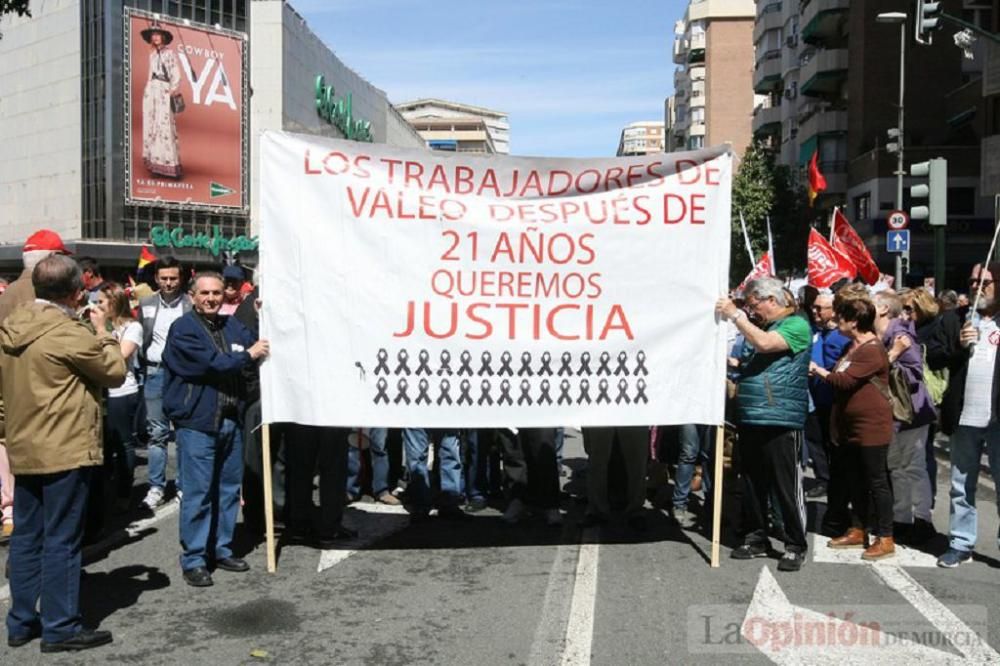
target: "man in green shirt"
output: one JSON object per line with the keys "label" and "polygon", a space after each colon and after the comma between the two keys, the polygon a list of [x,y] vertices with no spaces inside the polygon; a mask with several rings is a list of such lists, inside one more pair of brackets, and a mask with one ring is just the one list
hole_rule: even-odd
{"label": "man in green shirt", "polygon": [[796,312],[796,305],[779,280],[764,278],[749,282],[744,291],[747,308],[761,319],[759,327],[727,297],[716,302],[716,312],[733,322],[746,341],[739,362],[737,410],[739,423],[740,471],[743,483],[743,544],[732,552],[733,559],[750,559],[767,556],[770,548],[768,533],[768,501],[773,495],[779,504],[786,534],[785,553],[777,568],[782,571],[798,571],[804,562],[807,546],[805,528],[806,520],[800,461],[804,427],[808,411],[808,366],[810,358],[811,332],[808,321]]}

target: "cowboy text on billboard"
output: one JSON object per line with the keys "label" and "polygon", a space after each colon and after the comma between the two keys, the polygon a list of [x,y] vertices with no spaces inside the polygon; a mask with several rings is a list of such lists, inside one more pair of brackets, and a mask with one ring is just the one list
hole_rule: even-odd
{"label": "cowboy text on billboard", "polygon": [[726,149],[614,159],[548,159],[449,155],[275,132],[263,134],[261,159],[263,332],[272,342],[272,358],[262,367],[264,420],[323,425],[463,427],[717,423],[723,418],[725,336],[712,311],[716,297],[726,292],[729,260],[731,157]]}
{"label": "cowboy text on billboard", "polygon": [[240,209],[245,209],[244,137],[245,103],[244,87],[245,41],[243,34],[192,25],[129,9],[126,18],[126,35],[128,72],[126,76],[127,132],[126,158],[129,165],[127,199],[129,203]]}

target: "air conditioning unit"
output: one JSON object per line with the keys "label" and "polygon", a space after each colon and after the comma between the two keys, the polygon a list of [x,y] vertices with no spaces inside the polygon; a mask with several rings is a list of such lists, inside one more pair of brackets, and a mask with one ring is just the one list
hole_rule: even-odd
{"label": "air conditioning unit", "polygon": [[797,96],[797,91],[796,87],[789,87],[784,90],[784,97],[789,100],[794,100]]}
{"label": "air conditioning unit", "polygon": [[786,37],[786,46],[795,48],[798,44],[798,34],[793,34]]}

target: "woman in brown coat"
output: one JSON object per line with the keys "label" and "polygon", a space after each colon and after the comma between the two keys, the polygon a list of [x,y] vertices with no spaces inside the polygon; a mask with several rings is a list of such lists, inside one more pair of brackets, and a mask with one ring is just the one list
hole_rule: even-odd
{"label": "woman in brown coat", "polygon": [[889,364],[886,352],[874,329],[875,306],[867,294],[849,288],[838,293],[833,302],[840,332],[852,340],[852,345],[831,372],[815,364],[810,364],[810,372],[834,387],[835,397],[831,417],[831,431],[834,444],[844,447],[856,476],[850,482],[853,509],[857,518],[867,522],[867,528],[877,538],[868,546],[865,530],[858,526],[849,528],[845,534],[829,541],[830,548],[866,548],[862,556],[865,560],[877,560],[894,555],[895,548],[892,530],[893,500],[887,465],[887,451],[893,436],[892,408],[886,395],[889,377]]}

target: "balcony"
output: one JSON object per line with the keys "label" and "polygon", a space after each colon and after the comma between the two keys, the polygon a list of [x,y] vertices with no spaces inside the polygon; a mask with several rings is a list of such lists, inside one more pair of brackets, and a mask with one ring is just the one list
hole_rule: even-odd
{"label": "balcony", "polygon": [[829,96],[839,93],[843,80],[847,77],[848,61],[848,49],[821,49],[804,52],[800,60],[801,64],[799,76],[800,83],[800,93],[809,96]]}
{"label": "balcony", "polygon": [[769,30],[774,30],[781,29],[783,25],[782,2],[776,1],[758,3],[762,6],[759,11],[754,25],[753,34],[753,39],[755,43],[759,41],[760,37]]}
{"label": "balcony", "polygon": [[677,37],[674,39],[673,54],[673,63],[680,65],[687,63],[688,44],[688,40],[683,37]]}
{"label": "balcony", "polygon": [[800,25],[804,26],[801,32],[802,41],[811,44],[829,44],[838,42],[843,39],[844,24],[847,20],[849,0],[812,0],[800,9]]}
{"label": "balcony", "polygon": [[806,105],[800,112],[798,117],[799,137],[804,141],[819,135],[846,134],[848,123],[848,115],[845,110],[825,109],[812,103]]}
{"label": "balcony", "polygon": [[769,106],[762,104],[757,106],[754,110],[752,122],[752,132],[755,137],[766,135],[775,135],[780,133],[781,129],[781,106]]}
{"label": "balcony", "polygon": [[706,133],[706,127],[705,122],[701,120],[692,121],[688,132],[690,136],[704,136]]}
{"label": "balcony", "polygon": [[782,78],[781,55],[781,49],[774,49],[764,53],[755,65],[753,81],[753,86],[754,92],[761,94],[765,94],[781,87]]}

